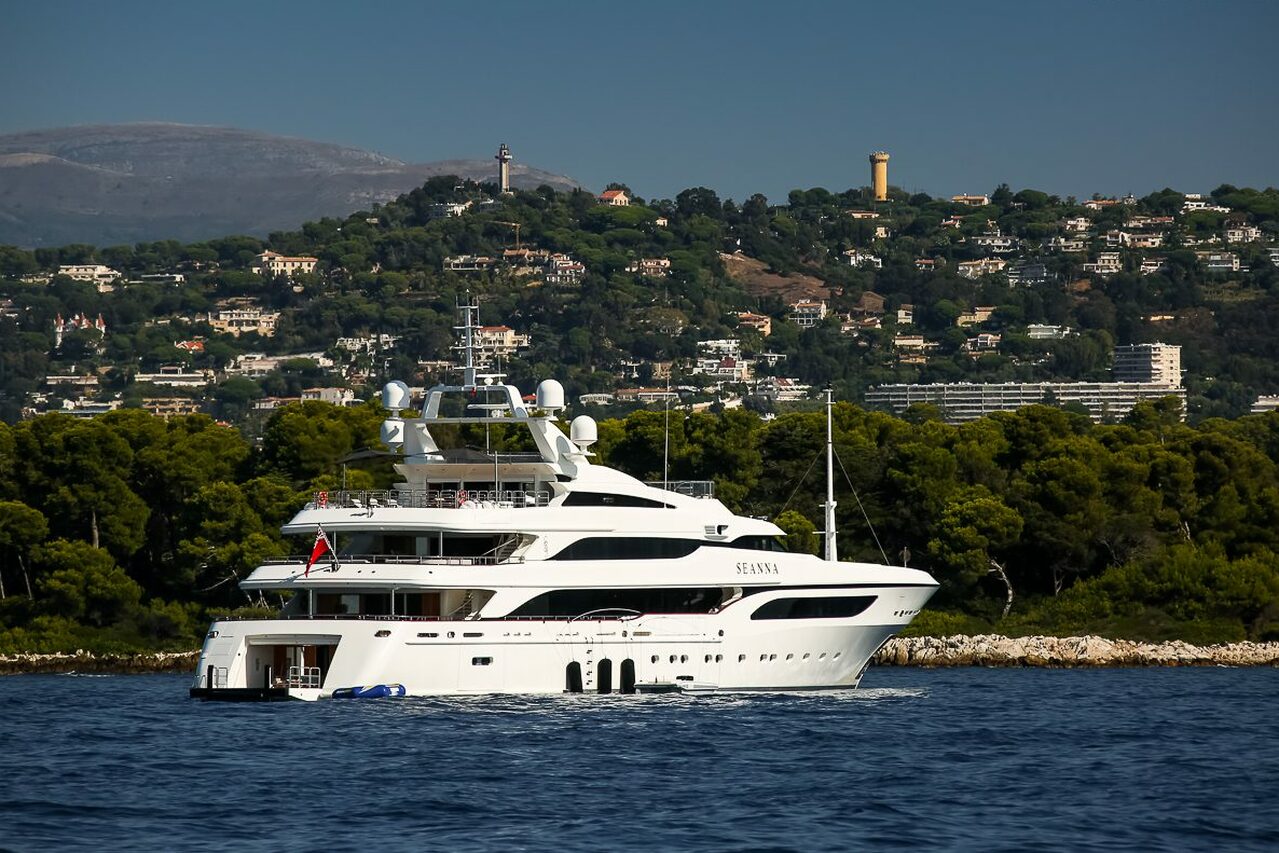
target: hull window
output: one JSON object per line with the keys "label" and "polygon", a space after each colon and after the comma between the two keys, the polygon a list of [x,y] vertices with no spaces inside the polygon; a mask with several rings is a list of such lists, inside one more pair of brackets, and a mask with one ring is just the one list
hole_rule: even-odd
{"label": "hull window", "polygon": [[877,596],[842,596],[838,597],[805,597],[781,598],[765,603],[753,612],[750,618],[754,620],[797,619],[820,619],[849,618],[859,615],[870,607],[876,600]]}

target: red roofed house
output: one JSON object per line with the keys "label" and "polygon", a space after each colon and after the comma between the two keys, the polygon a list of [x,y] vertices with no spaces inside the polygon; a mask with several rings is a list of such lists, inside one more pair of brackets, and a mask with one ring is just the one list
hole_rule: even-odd
{"label": "red roofed house", "polygon": [[613,206],[628,206],[630,202],[630,197],[624,190],[616,189],[610,189],[603,192],[598,198],[601,203]]}

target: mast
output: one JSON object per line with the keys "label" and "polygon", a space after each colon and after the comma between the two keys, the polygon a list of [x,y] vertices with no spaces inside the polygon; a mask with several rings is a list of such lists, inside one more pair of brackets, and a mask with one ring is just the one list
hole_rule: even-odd
{"label": "mast", "polygon": [[833,392],[829,387],[826,391],[826,482],[827,492],[825,506],[825,560],[833,562],[837,561],[837,547],[835,513],[836,504],[834,497],[833,452],[832,430],[833,404]]}
{"label": "mast", "polygon": [[478,305],[474,303],[468,290],[465,297],[465,304],[457,306],[462,319],[462,324],[453,328],[462,333],[463,343],[459,346],[453,348],[462,350],[464,357],[462,368],[463,376],[463,386],[467,389],[474,389],[477,384],[477,372],[474,357],[474,336],[475,326],[474,319],[478,314]]}

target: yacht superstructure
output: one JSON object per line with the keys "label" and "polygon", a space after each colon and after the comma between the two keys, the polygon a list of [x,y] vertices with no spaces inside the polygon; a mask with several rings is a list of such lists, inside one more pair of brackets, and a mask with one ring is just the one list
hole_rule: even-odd
{"label": "yacht superstructure", "polygon": [[[827,498],[827,559],[788,552],[777,542],[783,531],[770,522],[733,514],[714,497],[711,482],[647,483],[589,460],[597,429],[590,417],[576,417],[565,436],[555,418],[565,408],[563,388],[554,379],[541,382],[531,408],[516,389],[474,364],[475,305],[463,306],[461,382],[429,389],[419,414],[401,418],[410,401],[407,387],[395,381],[385,387],[382,400],[392,415],[383,425],[382,440],[399,451],[396,470],[404,479],[391,490],[319,492],[282,530],[324,542],[312,556],[269,561],[240,583],[246,591],[285,595],[290,602],[276,619],[218,619],[207,633],[191,695],[211,699],[314,699],[338,696],[514,693],[785,690],[856,687],[874,651],[916,615],[938,586],[926,572],[907,568],[834,560],[833,494]],[[510,454],[440,448],[430,428],[447,424],[517,425],[529,430],[536,453]]]}

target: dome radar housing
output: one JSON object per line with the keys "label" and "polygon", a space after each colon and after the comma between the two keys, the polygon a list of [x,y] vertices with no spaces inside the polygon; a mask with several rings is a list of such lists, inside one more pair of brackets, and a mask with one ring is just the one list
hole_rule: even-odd
{"label": "dome radar housing", "polygon": [[580,450],[585,451],[589,446],[597,441],[598,437],[597,424],[592,417],[585,415],[580,415],[571,422],[570,429],[570,439]]}
{"label": "dome radar housing", "polygon": [[408,387],[404,382],[396,380],[386,384],[382,391],[382,403],[384,407],[393,413],[398,413],[401,409],[410,407],[410,392]]}
{"label": "dome radar housing", "polygon": [[536,388],[536,403],[539,408],[551,411],[565,409],[565,394],[563,386],[558,380],[548,379],[541,382]]}

